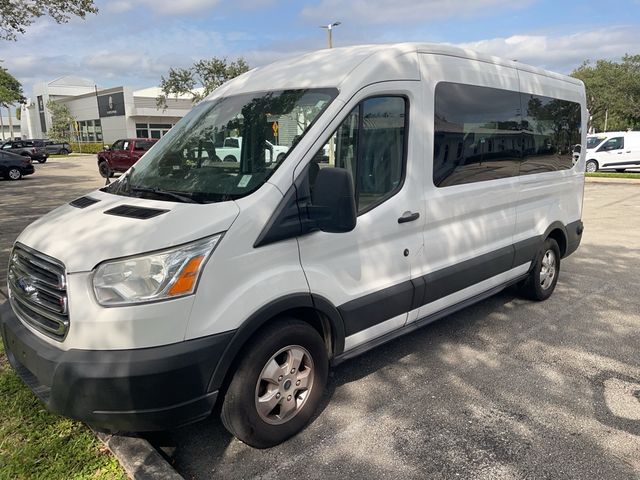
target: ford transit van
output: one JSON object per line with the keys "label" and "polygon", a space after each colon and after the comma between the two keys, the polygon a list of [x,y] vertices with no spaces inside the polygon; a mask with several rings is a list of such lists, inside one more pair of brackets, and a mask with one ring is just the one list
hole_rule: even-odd
{"label": "ford transit van", "polygon": [[604,169],[613,169],[619,172],[623,172],[628,168],[640,168],[640,132],[628,131],[623,132],[605,132],[593,135],[589,135],[587,139],[586,168],[586,172],[594,172]]}
{"label": "ford transit van", "polygon": [[[330,367],[516,284],[531,300],[547,300],[558,282],[562,260],[580,244],[585,162],[583,149],[574,165],[573,146],[585,143],[586,110],[584,85],[577,79],[449,46],[404,44],[348,47],[315,52],[255,69],[221,86],[198,105],[114,183],[61,206],[24,229],[13,246],[8,273],[9,302],[0,309],[2,337],[10,363],[50,410],[104,429],[134,431],[166,429],[207,418],[219,402],[223,423],[234,436],[254,447],[272,447],[303,429],[319,404]],[[212,161],[224,139],[242,137],[237,162]],[[277,146],[283,155],[269,158],[264,142]]]}

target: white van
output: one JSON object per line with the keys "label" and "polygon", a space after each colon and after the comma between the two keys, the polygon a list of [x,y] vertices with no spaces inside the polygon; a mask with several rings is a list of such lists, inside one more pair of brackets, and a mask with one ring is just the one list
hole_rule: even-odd
{"label": "white van", "polygon": [[627,131],[623,132],[605,132],[587,136],[586,165],[586,172],[594,172],[604,169],[614,169],[618,172],[623,172],[628,168],[640,168],[640,131]]}
{"label": "white van", "polygon": [[[166,429],[206,418],[220,401],[224,425],[241,440],[255,447],[271,447],[300,431],[312,417],[325,387],[329,367],[516,284],[533,300],[549,298],[558,280],[561,259],[577,249],[583,229],[581,218],[584,178],[584,153],[574,167],[571,148],[585,142],[585,90],[581,81],[517,63],[447,46],[404,44],[349,47],[315,52],[250,71],[221,87],[198,105],[116,182],[60,207],[29,226],[18,238],[11,254],[8,278],[10,301],[1,311],[2,336],[10,362],[49,409],[105,429],[135,431]],[[233,134],[243,138],[239,162],[203,162],[216,152],[204,152]],[[267,163],[264,145],[266,140],[289,148],[281,161]]]}

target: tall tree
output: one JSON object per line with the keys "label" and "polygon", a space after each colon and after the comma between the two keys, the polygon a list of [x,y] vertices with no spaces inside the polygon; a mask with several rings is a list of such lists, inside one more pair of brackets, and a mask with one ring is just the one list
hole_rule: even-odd
{"label": "tall tree", "polygon": [[72,129],[72,125],[75,119],[71,114],[67,105],[50,100],[47,102],[47,108],[51,114],[52,124],[49,133],[50,138],[57,141],[71,141]]}
{"label": "tall tree", "polygon": [[98,9],[95,6],[93,0],[0,0],[0,40],[16,40],[18,34],[24,34],[27,27],[33,23],[37,18],[47,15],[54,19],[58,23],[65,23],[69,21],[72,16],[85,17],[87,13],[97,13]]}
{"label": "tall tree", "polygon": [[587,95],[587,105],[592,118],[592,126],[601,131],[605,129],[605,118],[607,118],[607,130],[625,130],[629,128],[640,128],[640,55],[625,55],[620,62],[605,60],[599,60],[594,63],[585,62],[571,74],[585,83]]}
{"label": "tall tree", "polygon": [[[7,71],[8,70],[0,66],[0,120],[1,120],[2,107],[6,108],[9,116],[10,138],[13,139],[12,106],[16,103],[23,103],[25,99],[23,92],[21,83]],[[2,130],[2,138],[4,141],[4,127],[1,121],[0,122],[0,127]]]}
{"label": "tall tree", "polygon": [[199,60],[191,68],[170,68],[167,76],[162,76],[160,86],[162,93],[156,98],[157,106],[161,108],[166,108],[168,98],[172,97],[176,98],[180,95],[191,95],[193,103],[198,102],[225,82],[249,70],[249,66],[243,58],[239,58],[234,61],[229,61],[225,58],[221,59],[215,58]]}

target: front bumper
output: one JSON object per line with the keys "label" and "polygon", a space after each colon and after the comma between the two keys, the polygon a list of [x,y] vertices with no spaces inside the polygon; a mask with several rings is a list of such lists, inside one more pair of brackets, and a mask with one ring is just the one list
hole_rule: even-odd
{"label": "front bumper", "polygon": [[38,338],[23,325],[6,301],[0,308],[0,330],[9,362],[29,387],[46,405],[49,410],[84,422],[95,427],[112,431],[149,431],[173,428],[205,418],[210,414],[216,402],[219,386],[210,384],[216,366],[233,335],[233,331],[159,347],[116,351],[73,350],[63,351]]}

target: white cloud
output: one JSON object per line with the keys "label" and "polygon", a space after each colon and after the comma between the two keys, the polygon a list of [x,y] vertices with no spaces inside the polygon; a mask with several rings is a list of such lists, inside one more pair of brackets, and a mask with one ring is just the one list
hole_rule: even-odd
{"label": "white cloud", "polygon": [[640,42],[640,33],[636,28],[624,26],[613,27],[602,29],[555,36],[545,35],[517,35],[504,38],[496,38],[458,44],[459,46],[511,59],[515,59],[521,62],[567,73],[584,61],[590,59],[618,59],[626,53],[633,53],[637,51],[637,46]]}
{"label": "white cloud", "polygon": [[108,12],[117,13],[122,13],[131,10],[134,6],[131,1],[121,0],[112,0],[105,7]]}
{"label": "white cloud", "polygon": [[302,16],[319,24],[337,20],[348,21],[353,24],[413,23],[439,19],[452,16],[461,16],[490,15],[506,9],[524,8],[536,0],[521,0],[517,2],[510,0],[476,0],[472,2],[468,0],[417,0],[400,2],[396,0],[352,0],[348,2],[341,0],[323,0],[317,5],[305,7],[302,11]]}

